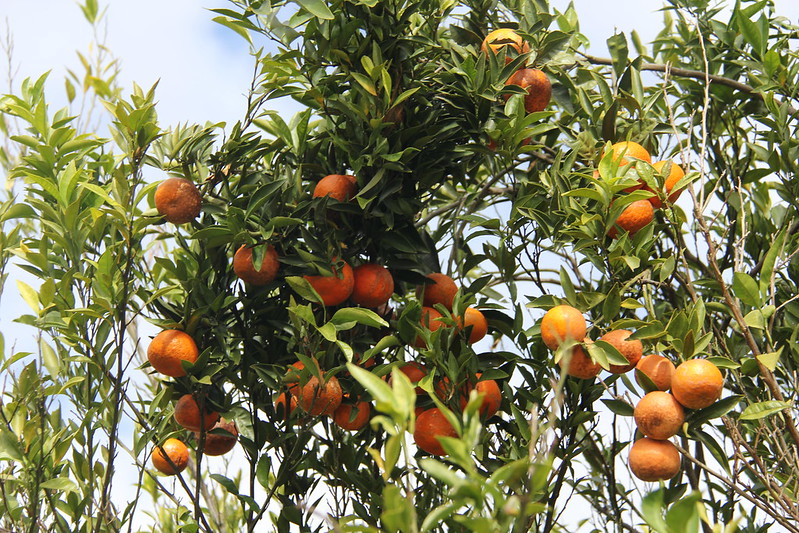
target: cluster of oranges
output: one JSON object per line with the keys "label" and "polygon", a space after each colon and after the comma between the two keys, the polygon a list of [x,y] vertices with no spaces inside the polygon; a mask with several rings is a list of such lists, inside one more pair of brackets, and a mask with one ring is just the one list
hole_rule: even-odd
{"label": "cluster of oranges", "polygon": [[[653,162],[650,153],[640,144],[630,141],[624,141],[613,144],[610,151],[612,159],[619,167],[620,172],[626,172],[630,170],[641,171],[643,165],[650,165],[654,174],[660,175],[663,181],[663,189],[655,191],[640,178],[638,184],[625,188],[623,192],[628,193],[641,189],[653,194],[648,198],[634,201],[624,208],[608,232],[609,237],[615,238],[619,233],[618,228],[629,233],[631,236],[652,222],[654,218],[654,210],[663,206],[666,199],[669,203],[674,203],[682,193],[682,188],[674,189],[685,175],[684,170],[672,161],[666,160]],[[595,171],[594,176],[599,176],[599,171]]]}
{"label": "cluster of oranges", "polygon": [[[638,430],[644,436],[632,444],[629,453],[629,466],[634,475],[644,481],[668,480],[680,472],[681,460],[678,449],[668,440],[679,433],[685,421],[685,409],[704,409],[718,400],[723,388],[723,377],[719,369],[710,361],[703,359],[690,359],[676,367],[668,358],[655,354],[643,356],[643,343],[638,339],[629,339],[633,332],[625,330],[612,330],[598,338],[614,347],[629,363],[621,365],[610,364],[608,371],[617,375],[636,368],[636,380],[649,392],[643,396],[634,408],[634,417]],[[594,379],[599,373],[602,367],[588,355],[586,346],[593,342],[586,336],[587,324],[580,310],[568,305],[558,305],[546,312],[541,322],[542,341],[552,350],[563,352],[559,363],[568,375],[582,379]]]}
{"label": "cluster of oranges", "polygon": [[[174,412],[174,419],[179,426],[194,433],[194,437],[205,455],[216,456],[226,454],[234,448],[238,439],[238,433],[235,423],[221,418],[217,412],[210,410],[204,397],[200,397],[200,402],[193,394],[185,394],[176,401]],[[181,377],[187,374],[182,362],[192,364],[197,361],[199,354],[198,347],[191,336],[180,330],[169,329],[162,331],[152,339],[147,351],[148,361],[157,372],[170,377]],[[188,463],[189,452],[185,442],[171,437],[155,449],[152,455],[153,466],[163,474],[174,475],[185,469]]]}

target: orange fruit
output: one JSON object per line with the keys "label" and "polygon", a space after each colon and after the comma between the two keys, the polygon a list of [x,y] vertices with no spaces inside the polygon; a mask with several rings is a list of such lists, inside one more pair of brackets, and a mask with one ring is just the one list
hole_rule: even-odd
{"label": "orange fruit", "polygon": [[455,295],[459,289],[452,278],[442,273],[432,273],[427,276],[433,283],[424,285],[417,288],[417,297],[422,297],[423,306],[432,307],[436,304],[441,304],[451,311]]}
{"label": "orange fruit", "polygon": [[[507,80],[506,85],[517,85],[528,92],[524,97],[524,106],[527,113],[542,111],[547,107],[551,99],[552,91],[552,85],[545,73],[539,69],[525,68],[517,71]],[[510,94],[504,94],[505,102],[510,98]]]}
{"label": "orange fruit", "polygon": [[[220,456],[226,454],[234,448],[238,440],[238,431],[234,421],[227,421],[222,417],[211,430],[205,434],[203,453],[210,456]],[[195,433],[195,438],[199,443],[200,437],[199,433]],[[221,431],[215,434],[216,429]],[[222,431],[227,432],[227,434],[222,433]]]}
{"label": "orange fruit", "polygon": [[634,410],[634,418],[638,428],[645,436],[663,441],[677,434],[685,421],[684,409],[670,393],[661,391],[654,391],[647,394],[639,401]]}
{"label": "orange fruit", "polygon": [[643,354],[643,343],[639,340],[626,340],[633,333],[627,330],[613,330],[600,337],[600,339],[610,344],[618,350],[630,363],[626,365],[617,365],[611,364],[609,370],[611,373],[618,374],[624,373],[634,368],[641,358]]}
{"label": "orange fruit", "polygon": [[416,420],[414,434],[414,440],[417,446],[422,450],[430,454],[442,456],[447,454],[437,437],[457,437],[458,433],[446,418],[439,408],[433,408],[425,411],[418,415]]}
{"label": "orange fruit", "polygon": [[352,199],[357,192],[357,180],[355,176],[349,175],[334,175],[327,175],[319,181],[315,187],[313,193],[313,198],[329,196],[340,202],[346,202]]}
{"label": "orange fruit", "polygon": [[492,53],[496,55],[503,51],[507,54],[505,60],[506,64],[511,62],[513,58],[508,53],[509,49],[515,50],[515,54],[519,54],[529,52],[530,48],[528,43],[513,29],[505,28],[500,28],[491,32],[486,36],[481,45],[481,49],[484,54],[488,55],[489,48]]}
{"label": "orange fruit", "polygon": [[347,300],[353,292],[354,284],[354,276],[353,269],[345,262],[342,263],[341,272],[339,277],[335,264],[337,260],[334,258],[332,267],[333,275],[325,276],[317,275],[313,276],[309,275],[304,276],[321,298],[325,306],[335,306],[340,304]]}
{"label": "orange fruit", "polygon": [[211,411],[207,408],[207,400],[203,410],[203,416],[201,416],[199,405],[192,394],[185,394],[178,399],[175,406],[174,415],[175,421],[182,427],[191,431],[199,431],[201,426],[204,426],[205,430],[209,430],[216,424],[220,417],[217,412]]}
{"label": "orange fruit", "polygon": [[677,366],[673,376],[671,385],[672,393],[679,403],[690,409],[700,409],[710,406],[720,397],[723,387],[723,377],[717,366],[705,359],[691,359]]}
{"label": "orange fruit", "polygon": [[363,264],[353,269],[354,283],[351,298],[352,302],[363,307],[371,308],[375,308],[385,304],[391,297],[394,291],[394,281],[392,275],[386,268],[381,265],[375,264]]}
{"label": "orange fruit", "polygon": [[[417,383],[428,374],[427,368],[423,365],[415,361],[411,361],[399,367],[399,370],[405,374],[413,385]],[[425,390],[420,387],[416,387],[415,392],[418,394],[425,394]]]}
{"label": "orange fruit", "polygon": [[651,482],[670,479],[679,473],[681,465],[681,458],[678,450],[670,441],[653,439],[645,437],[633,443],[630,449],[628,462],[632,473],[641,480]]}
{"label": "orange fruit", "polygon": [[622,142],[617,142],[611,146],[612,157],[614,161],[618,160],[620,166],[626,165],[633,162],[637,159],[651,163],[651,155],[644,147],[637,143],[629,141],[624,141]]}
{"label": "orange fruit", "polygon": [[459,317],[455,317],[460,328],[463,329],[471,327],[468,340],[470,344],[477,342],[486,336],[488,328],[488,324],[486,319],[482,312],[474,308],[470,307],[465,310],[463,318]]}
{"label": "orange fruit", "polygon": [[639,372],[643,374],[661,391],[667,391],[671,386],[672,377],[675,370],[674,364],[668,358],[655,354],[651,354],[641,358],[636,366],[636,379],[640,385],[641,381],[638,376]]}
{"label": "orange fruit", "polygon": [[[685,175],[684,170],[674,162],[671,163],[670,171],[664,182],[664,189],[670,203],[673,203],[677,200],[681,193],[682,189],[672,192],[674,187]],[[660,208],[663,204],[659,195],[656,195],[649,198],[648,199],[654,208]],[[664,165],[669,161],[659,161],[652,164],[652,165],[658,173],[663,172]]]}
{"label": "orange fruit", "polygon": [[[580,379],[593,379],[598,375],[601,370],[601,366],[592,360],[585,349],[580,345],[575,345],[571,350],[571,356],[569,360],[569,365],[566,371],[567,375]],[[568,355],[565,353],[559,362],[559,365],[562,369]],[[590,339],[585,339],[584,342],[590,342]]]}
{"label": "orange fruit", "polygon": [[342,401],[343,393],[338,379],[334,376],[324,379],[324,373],[320,372],[324,380],[321,384],[318,377],[312,375],[303,385],[300,381],[299,372],[304,368],[304,364],[300,362],[291,364],[287,377],[289,384],[289,391],[297,400],[297,405],[313,417],[323,414],[330,415],[338,408]]}
{"label": "orange fruit", "polygon": [[587,329],[587,325],[585,319],[580,311],[573,307],[568,305],[557,305],[546,312],[541,322],[541,337],[546,346],[555,351],[559,346],[568,341],[579,341],[585,337]]}
{"label": "orange fruit", "polygon": [[297,409],[297,399],[295,396],[282,392],[277,398],[274,403],[275,411],[280,420],[289,421],[293,412]]}
{"label": "orange fruit", "polygon": [[194,364],[199,356],[199,351],[192,337],[183,331],[171,329],[162,331],[151,341],[147,352],[148,360],[153,368],[160,373],[172,377],[185,377],[186,373],[181,364],[182,360]]}
{"label": "orange fruit", "polygon": [[480,408],[480,414],[486,420],[492,417],[499,411],[502,401],[502,394],[498,384],[495,380],[485,380],[476,382],[475,389],[478,393],[483,396],[483,402]]}
{"label": "orange fruit", "polygon": [[[437,310],[431,307],[422,307],[422,311],[420,323],[425,328],[433,332],[440,328],[447,325],[439,319],[443,317]],[[417,336],[413,346],[420,348],[425,347],[426,344],[424,338]]]}
{"label": "orange fruit", "polygon": [[202,196],[194,183],[184,178],[172,177],[160,183],[156,189],[154,196],[154,201],[157,211],[169,222],[176,224],[182,224],[190,222],[199,216],[202,203]]}
{"label": "orange fruit", "polygon": [[652,204],[647,200],[638,200],[631,203],[624,209],[616,220],[613,226],[609,229],[608,234],[611,238],[615,238],[618,234],[618,228],[629,233],[631,236],[653,221],[654,217],[654,210]]}
{"label": "orange fruit", "polygon": [[371,412],[371,404],[366,401],[359,401],[355,404],[349,403],[343,403],[333,412],[333,422],[343,429],[351,431],[357,431],[366,426],[370,418]]}
{"label": "orange fruit", "polygon": [[264,253],[260,269],[256,270],[253,261],[253,252],[251,247],[243,245],[235,252],[233,259],[233,268],[235,275],[245,282],[255,286],[259,286],[269,284],[276,278],[280,264],[278,260],[278,254],[273,246],[269,244]]}
{"label": "orange fruit", "polygon": [[163,474],[170,475],[175,475],[183,471],[188,464],[189,456],[188,449],[182,441],[174,438],[168,438],[160,447],[156,446],[152,453],[151,460],[154,467]]}

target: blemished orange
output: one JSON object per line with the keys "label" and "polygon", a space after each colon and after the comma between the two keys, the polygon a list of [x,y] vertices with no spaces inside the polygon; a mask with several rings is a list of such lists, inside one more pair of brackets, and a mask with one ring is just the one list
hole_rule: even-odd
{"label": "blemished orange", "polygon": [[506,64],[514,60],[508,53],[508,49],[512,49],[517,54],[529,52],[530,48],[528,43],[515,31],[509,28],[499,28],[491,32],[486,36],[481,45],[481,49],[484,54],[488,55],[489,48],[495,56],[504,50],[507,55],[505,59]]}
{"label": "blemished orange", "polygon": [[352,302],[363,307],[371,308],[375,308],[385,304],[391,297],[394,291],[394,282],[393,277],[389,271],[383,266],[378,264],[368,263],[357,266],[353,269],[354,281],[353,290],[350,297]]}
{"label": "blemished orange", "polygon": [[660,391],[668,391],[671,387],[671,383],[675,368],[674,364],[667,358],[656,354],[651,354],[641,358],[636,367],[636,380],[639,384],[643,385],[638,373],[645,375]]}
{"label": "blemished orange", "polygon": [[723,388],[723,377],[717,366],[705,359],[691,359],[680,364],[676,369],[673,376],[671,385],[672,393],[679,403],[690,409],[700,409],[710,406],[718,400]]}
{"label": "blemished orange", "polygon": [[638,200],[627,205],[616,220],[613,226],[609,229],[608,234],[611,238],[616,238],[619,234],[618,228],[629,233],[632,236],[653,221],[654,217],[654,210],[652,204],[647,200]]}
{"label": "blemished orange", "polygon": [[334,174],[326,176],[319,181],[315,187],[313,193],[313,197],[320,197],[329,196],[340,202],[346,202],[352,199],[357,192],[357,180],[355,176],[349,175],[340,175]]}
{"label": "blemished orange", "polygon": [[209,430],[216,424],[220,417],[218,413],[207,408],[207,399],[203,411],[202,417],[198,403],[192,394],[185,394],[180,397],[176,403],[174,411],[174,418],[177,423],[184,428],[191,431],[199,431],[201,426],[204,426],[205,430]]}
{"label": "blemished orange", "polygon": [[264,253],[260,269],[256,270],[253,261],[253,248],[243,245],[235,253],[233,259],[233,268],[235,275],[245,282],[255,286],[260,286],[269,284],[276,278],[280,265],[277,252],[273,246],[269,244]]}
{"label": "blemished orange", "polygon": [[452,309],[454,299],[457,292],[458,288],[454,280],[450,277],[442,273],[433,273],[426,276],[433,283],[423,285],[417,288],[417,297],[422,297],[423,306],[428,307],[432,307],[436,304],[440,304],[450,310]]}
{"label": "blemished orange", "polygon": [[[432,307],[422,307],[422,311],[420,321],[421,326],[433,332],[447,325],[441,320],[442,316],[441,313]],[[415,338],[414,346],[418,348],[422,348],[426,346],[425,339],[420,335]]]}
{"label": "blemished orange", "polygon": [[[568,354],[564,354],[559,363],[561,369],[569,357],[569,364],[566,370],[567,375],[580,379],[594,379],[600,373],[601,369],[600,364],[592,360],[585,349],[580,345],[575,345],[571,350],[570,359]],[[586,339],[582,342],[590,342],[590,339]]]}
{"label": "blemished orange", "polygon": [[669,440],[658,440],[645,437],[635,442],[630,448],[628,463],[633,474],[642,481],[652,482],[671,479],[680,472],[681,464],[680,454],[676,447]]}
{"label": "blemished orange", "polygon": [[350,431],[357,431],[365,427],[369,420],[371,415],[371,404],[367,401],[362,400],[355,403],[343,403],[333,412],[333,420],[340,428]]}
{"label": "blemished orange", "polygon": [[[531,68],[525,68],[517,71],[507,80],[506,85],[515,85],[519,86],[527,92],[523,99],[526,112],[530,113],[542,111],[548,106],[552,95],[552,85],[546,74],[542,70]],[[506,101],[510,98],[510,93],[503,96]]]}
{"label": "blemished orange", "polygon": [[156,189],[154,196],[154,201],[157,211],[169,222],[176,224],[182,224],[190,222],[199,216],[202,205],[202,196],[194,183],[185,178],[171,177],[160,183]]}
{"label": "blemished orange", "polygon": [[151,460],[154,467],[163,474],[170,475],[175,475],[183,471],[188,466],[189,455],[187,446],[180,440],[173,438],[168,438],[160,447],[156,446],[152,453]]}
{"label": "blemished orange", "polygon": [[347,300],[353,292],[354,284],[354,275],[353,270],[347,262],[342,262],[340,277],[335,264],[338,261],[334,257],[332,269],[333,274],[328,276],[316,275],[306,275],[304,277],[319,295],[325,306],[334,306],[339,305]]}
{"label": "blemished orange", "polygon": [[555,350],[564,343],[568,341],[580,341],[585,337],[587,330],[587,325],[584,317],[580,311],[569,305],[557,305],[546,312],[541,322],[541,334],[542,340],[551,350]]}
{"label": "blemished orange", "polygon": [[[222,417],[211,429],[210,431],[205,434],[203,453],[209,456],[221,456],[231,451],[235,446],[238,441],[238,431],[235,422],[226,420]],[[200,434],[195,432],[195,437],[198,443],[201,437]],[[219,433],[215,432],[220,429]]]}
{"label": "blemished orange", "polygon": [[629,141],[624,141],[613,144],[611,147],[612,156],[614,160],[618,160],[620,166],[628,164],[635,161],[637,159],[642,160],[648,163],[651,163],[651,155],[643,146],[635,142]]}
{"label": "blemished orange", "polygon": [[289,391],[297,400],[297,405],[311,416],[330,415],[338,408],[342,401],[343,395],[342,389],[338,379],[334,376],[325,379],[324,372],[320,372],[323,382],[312,374],[305,383],[301,383],[299,372],[304,368],[304,363],[296,362],[290,366],[287,378]]}
{"label": "blemished orange", "polygon": [[180,330],[169,329],[161,332],[151,341],[147,352],[148,360],[153,368],[160,373],[172,377],[181,377],[187,375],[180,362],[185,361],[194,364],[199,356],[199,350],[191,336]]}
{"label": "blemished orange", "polygon": [[629,330],[612,330],[599,338],[608,343],[617,349],[629,362],[627,365],[620,365],[610,364],[609,371],[615,374],[619,374],[627,372],[635,367],[643,355],[643,343],[639,340],[627,340],[627,338],[633,334]]}
{"label": "blemished orange", "polygon": [[414,440],[417,446],[422,450],[433,455],[443,456],[448,454],[443,447],[438,439],[440,437],[457,437],[458,433],[439,408],[433,408],[425,411],[418,415],[416,420],[414,434]]}
{"label": "blemished orange", "polygon": [[648,437],[659,440],[665,440],[677,434],[685,421],[685,414],[682,406],[669,392],[654,391],[645,395],[636,405],[634,411],[634,418],[639,431]]}
{"label": "blemished orange", "polygon": [[487,320],[482,312],[475,308],[470,307],[465,310],[463,318],[459,317],[456,317],[457,322],[462,329],[472,327],[469,333],[468,342],[469,344],[473,344],[484,338],[486,336],[488,329],[488,324]]}
{"label": "blemished orange", "polygon": [[[685,172],[680,166],[671,161],[670,171],[664,182],[665,195],[667,196],[670,203],[674,203],[680,196],[682,189],[673,191],[675,185],[685,176]],[[655,195],[647,199],[652,203],[653,207],[658,208],[662,207],[663,205],[660,195]],[[670,161],[659,161],[652,164],[655,170],[659,173],[663,172],[663,167]]]}

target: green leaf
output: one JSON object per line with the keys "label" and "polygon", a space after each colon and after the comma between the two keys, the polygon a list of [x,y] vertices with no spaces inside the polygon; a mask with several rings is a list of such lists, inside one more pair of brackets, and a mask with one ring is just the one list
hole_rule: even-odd
{"label": "green leaf", "polygon": [[672,532],[687,533],[698,533],[700,525],[700,518],[697,504],[701,495],[699,492],[694,492],[689,495],[682,498],[673,504],[667,513],[665,519],[668,526]]}
{"label": "green leaf", "polygon": [[746,273],[738,272],[734,272],[733,279],[732,289],[735,295],[745,304],[754,307],[760,307],[762,304],[759,291],[758,286],[754,279]]}
{"label": "green leaf", "polygon": [[337,339],[337,330],[335,326],[332,322],[329,322],[317,328],[317,329],[327,341],[331,342],[335,342]]}
{"label": "green leaf", "polygon": [[757,360],[766,367],[773,372],[776,368],[778,362],[782,351],[782,345],[779,350],[775,352],[764,353],[757,356]]}
{"label": "green leaf", "polygon": [[285,278],[290,287],[301,297],[307,300],[317,303],[323,303],[321,298],[305,278],[297,276],[289,276]]}
{"label": "green leaf", "polygon": [[672,533],[669,528],[663,517],[664,505],[664,497],[663,490],[659,489],[648,494],[642,499],[641,506],[641,511],[644,519],[649,527],[657,533]]}
{"label": "green leaf", "polygon": [[602,402],[614,413],[618,415],[623,416],[632,417],[634,413],[634,408],[628,403],[621,400],[611,399],[603,399]]}
{"label": "green leaf", "polygon": [[320,0],[297,0],[297,3],[309,12],[319,19],[331,20],[335,17],[324,1]]}
{"label": "green leaf", "polygon": [[782,230],[776,237],[769,247],[764,258],[759,281],[759,287],[761,295],[768,295],[769,289],[775,266],[778,256],[782,253],[786,235],[786,231]]}
{"label": "green leaf", "polygon": [[372,327],[388,327],[389,324],[375,312],[368,309],[360,308],[354,308],[350,307],[337,310],[330,322],[338,326],[339,325],[353,322]]}
{"label": "green leaf", "polygon": [[60,364],[59,359],[54,349],[46,342],[42,339],[40,343],[40,347],[43,363],[50,375],[50,376],[54,378],[58,376],[60,372]]}
{"label": "green leaf", "polygon": [[23,455],[21,451],[19,441],[13,433],[0,426],[0,460],[23,461]]}
{"label": "green leaf", "polygon": [[78,489],[76,484],[71,479],[63,477],[59,477],[48,480],[41,483],[41,488],[59,491],[64,492],[77,492]]}
{"label": "green leaf", "polygon": [[368,92],[372,95],[376,97],[377,92],[373,82],[367,77],[362,74],[355,72],[350,73],[361,86]]}
{"label": "green leaf", "polygon": [[39,302],[38,295],[37,291],[27,284],[21,280],[17,280],[16,282],[20,294],[25,302],[38,314],[41,310]]}
{"label": "green leaf", "polygon": [[628,59],[628,47],[626,37],[623,33],[618,33],[607,39],[607,43],[611,56],[613,65],[613,69],[617,77],[621,77],[626,68]]}
{"label": "green leaf", "polygon": [[407,409],[402,409],[399,405],[392,389],[387,383],[375,375],[368,371],[351,363],[347,363],[347,368],[351,374],[369,393],[375,401],[375,408],[379,411],[391,415],[400,415]]}
{"label": "green leaf", "polygon": [[238,487],[234,481],[220,474],[211,474],[211,478],[224,487],[226,491],[232,494],[237,495],[239,494]]}
{"label": "green leaf", "polygon": [[758,420],[778,413],[785,409],[789,409],[793,406],[791,403],[782,401],[765,401],[751,404],[741,413],[739,420]]}
{"label": "green leaf", "polygon": [[451,469],[441,462],[431,458],[423,458],[419,460],[419,465],[434,478],[444,483],[451,488],[459,485],[463,482],[463,478],[459,476],[455,471]]}

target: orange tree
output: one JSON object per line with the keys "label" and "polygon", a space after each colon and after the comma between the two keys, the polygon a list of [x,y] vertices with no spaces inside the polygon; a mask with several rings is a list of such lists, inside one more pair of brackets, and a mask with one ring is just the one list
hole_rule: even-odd
{"label": "orange tree", "polygon": [[[0,412],[0,526],[16,531],[199,530],[482,531],[602,530],[667,532],[776,529],[799,532],[799,433],[795,424],[797,191],[796,29],[762,2],[737,4],[727,16],[699,1],[669,0],[664,29],[649,47],[618,34],[609,38],[610,59],[588,55],[573,8],[560,13],[545,2],[318,0],[276,1],[232,0],[214,19],[250,41],[256,68],[243,119],[232,126],[159,126],[153,88],[124,99],[114,79],[114,62],[101,55],[66,82],[71,102],[78,86],[106,108],[112,139],[90,133],[91,118],[46,108],[43,76],[0,101],[8,140],[2,158],[14,187],[3,205],[2,265],[34,277],[17,285],[32,311],[17,319],[37,331],[35,347],[4,354],[4,397]],[[639,399],[658,388],[657,400],[675,411],[666,430],[650,400],[632,418]],[[125,497],[111,489],[128,484],[122,455],[135,462],[137,496]],[[199,422],[188,431],[172,418],[178,398]],[[180,345],[161,342],[143,357],[158,330],[179,330]],[[304,106],[288,120],[273,109],[282,97]],[[93,25],[100,19],[96,1],[80,6]],[[556,306],[545,338],[538,318]],[[474,328],[486,326],[490,339],[475,343]],[[228,452],[237,443],[229,463],[205,456]],[[375,308],[351,302],[353,288]],[[637,374],[624,373],[640,360],[649,362]],[[140,503],[142,490],[152,495],[153,505]]]}

